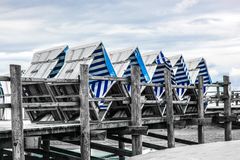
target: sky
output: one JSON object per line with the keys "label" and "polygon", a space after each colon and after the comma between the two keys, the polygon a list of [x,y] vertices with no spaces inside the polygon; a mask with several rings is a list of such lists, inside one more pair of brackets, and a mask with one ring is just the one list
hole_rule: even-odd
{"label": "sky", "polygon": [[29,66],[33,53],[39,50],[53,47],[58,45],[67,44],[71,47],[83,43],[102,41],[108,51],[116,49],[138,46],[142,53],[152,50],[157,50],[161,49],[167,57],[179,54],[182,54],[186,60],[193,58],[203,57],[206,59],[213,81],[221,81],[223,75],[229,75],[232,82],[233,89],[240,89],[240,84],[238,80],[240,76],[240,0],[136,0],[90,0],[86,1],[82,0],[50,0],[52,1],[42,0],[0,0],[0,75],[8,73],[9,68],[9,64],[20,64],[24,70]]}

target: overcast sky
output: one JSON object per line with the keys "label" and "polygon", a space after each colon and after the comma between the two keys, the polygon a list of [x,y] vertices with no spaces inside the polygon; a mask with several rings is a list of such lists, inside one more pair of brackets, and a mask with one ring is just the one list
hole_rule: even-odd
{"label": "overcast sky", "polygon": [[208,65],[213,81],[221,80],[223,74],[230,75],[233,83],[233,88],[240,88],[240,65],[240,0],[134,0],[78,0],[53,0],[49,1],[45,0],[0,0],[0,75],[8,73],[8,66],[10,63],[21,64],[24,69],[30,64],[33,53],[37,50],[43,49],[62,44],[67,44],[71,47],[84,42],[103,41],[107,50],[123,48],[138,45],[141,52],[151,50],[162,49],[166,56],[170,56],[182,53],[185,59],[204,57],[207,61]]}

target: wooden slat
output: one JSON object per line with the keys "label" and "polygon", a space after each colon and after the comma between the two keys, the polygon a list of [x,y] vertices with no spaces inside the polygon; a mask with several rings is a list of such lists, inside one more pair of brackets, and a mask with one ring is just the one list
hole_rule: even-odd
{"label": "wooden slat", "polygon": [[[113,140],[119,141],[120,142],[131,143],[131,139],[123,137],[119,137],[111,135],[108,135],[107,138]],[[158,150],[166,149],[167,147],[157,145],[145,142],[142,143],[143,147],[145,147],[150,148]]]}
{"label": "wooden slat", "polygon": [[11,103],[6,103],[4,104],[0,104],[0,108],[11,108]]}
{"label": "wooden slat", "polygon": [[[142,125],[142,121],[141,102],[141,98],[140,79],[140,67],[135,65],[131,67],[131,122],[132,124],[130,125],[139,127]],[[142,136],[140,135],[132,135],[132,151],[134,156],[137,155],[142,154]]]}
{"label": "wooden slat", "polygon": [[175,147],[175,143],[174,130],[174,119],[173,102],[173,98],[171,82],[171,74],[169,70],[167,69],[165,69],[164,72],[165,88],[166,104],[167,125],[168,142],[168,147],[170,148]]}
{"label": "wooden slat", "polygon": [[132,156],[132,152],[127,150],[117,148],[110,146],[100,144],[91,142],[91,148],[94,149],[95,149],[107,152],[116,154],[117,155],[127,156],[130,157]]}
{"label": "wooden slat", "polygon": [[[118,148],[124,150],[125,149],[125,145],[124,141],[118,140]],[[119,160],[125,160],[125,157],[121,155],[119,155]],[[119,139],[120,138],[124,138],[124,135],[120,134],[118,134]],[[131,144],[131,139],[130,142]]]}
{"label": "wooden slat", "polygon": [[89,91],[88,80],[88,74],[89,72],[88,65],[80,65],[80,84],[79,88],[80,106],[80,121],[81,127],[80,134],[81,152],[81,159],[88,160],[90,160],[91,155],[90,140],[90,125],[89,118],[90,114],[89,109],[89,99],[88,95]]}
{"label": "wooden slat", "polygon": [[89,101],[92,102],[105,101],[105,102],[112,101],[125,101],[129,103],[130,102],[130,98],[128,97],[105,97],[101,98],[89,98]]}
{"label": "wooden slat", "polygon": [[[198,118],[203,119],[204,117],[204,108],[203,93],[203,78],[204,77],[200,76],[198,78]],[[199,144],[203,144],[204,142],[204,126],[202,124],[198,124],[198,140]]]}
{"label": "wooden slat", "polygon": [[[231,87],[230,83],[229,76],[225,76],[223,77],[224,85],[224,112],[225,116],[231,116]],[[229,141],[232,140],[232,122],[230,121],[226,122],[225,123],[225,141]]]}
{"label": "wooden slat", "polygon": [[79,83],[79,80],[77,79],[64,79],[48,78],[32,78],[22,77],[21,79],[24,85],[26,82],[31,82],[46,83]]}
{"label": "wooden slat", "polygon": [[10,81],[10,77],[8,76],[0,76],[0,81]]}
{"label": "wooden slat", "polygon": [[74,106],[78,106],[79,104],[79,102],[49,102],[47,103],[24,103],[22,104],[24,108],[25,107],[36,107],[34,108],[43,107],[61,107]]}
{"label": "wooden slat", "polygon": [[11,119],[12,123],[12,146],[13,156],[13,160],[25,160],[24,151],[24,144],[23,125],[22,98],[22,94],[21,75],[21,66],[17,65],[10,65],[10,70],[11,82],[10,80],[11,86],[11,94],[12,92],[11,100],[11,104],[12,108],[11,113],[11,117],[15,117]]}
{"label": "wooden slat", "polygon": [[[199,143],[197,142],[191,141],[177,138],[175,138],[175,141],[179,143],[190,145],[195,145]],[[169,138],[167,136],[154,133],[150,132],[148,132],[148,136],[151,137],[161,139],[167,140]]]}
{"label": "wooden slat", "polygon": [[89,80],[102,80],[117,81],[126,82],[130,83],[130,80],[128,78],[122,77],[111,77],[97,76],[89,76]]}
{"label": "wooden slat", "polygon": [[[141,86],[156,87],[165,87],[165,84],[150,83],[141,82],[140,84]],[[196,86],[192,86],[188,85],[190,86],[180,85],[172,85],[173,88],[177,88],[192,89],[196,89],[197,87]]]}

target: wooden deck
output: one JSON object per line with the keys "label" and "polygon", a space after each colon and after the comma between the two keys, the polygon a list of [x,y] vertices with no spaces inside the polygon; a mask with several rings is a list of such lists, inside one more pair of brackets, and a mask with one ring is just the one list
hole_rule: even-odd
{"label": "wooden deck", "polygon": [[[44,123],[42,124],[32,123],[29,121],[23,121],[24,125],[24,135],[25,137],[32,136],[39,136],[51,134],[56,134],[74,132],[79,132],[80,130],[80,122],[65,123]],[[102,129],[120,128],[129,126],[131,121],[129,120],[115,120],[117,121],[112,121],[94,122],[90,123],[90,126],[91,130]],[[11,136],[11,121],[0,121],[0,139],[5,138],[10,138]],[[147,118],[143,119],[143,124],[151,124],[165,122],[165,118],[161,117],[157,118]],[[175,118],[178,119],[180,118]]]}
{"label": "wooden deck", "polygon": [[240,152],[240,142],[239,140],[237,141],[219,142],[197,145],[187,146],[170,149],[162,150],[150,153],[143,155],[136,156],[128,159],[131,160],[238,160],[240,159],[240,155],[237,153]]}
{"label": "wooden deck", "polygon": [[[65,150],[60,153],[52,155],[51,145],[50,141],[57,140],[68,143],[81,146],[81,155],[78,155],[74,160],[80,157],[85,160],[90,160],[90,148],[104,151],[117,155],[122,159],[126,156],[129,157],[136,155],[142,154],[142,147],[152,148],[158,150],[175,147],[175,142],[191,145],[200,143],[204,143],[204,139],[203,126],[214,120],[223,124],[225,129],[225,140],[229,142],[232,138],[232,122],[238,121],[239,117],[231,114],[231,101],[229,77],[224,76],[224,82],[216,85],[223,88],[224,92],[220,100],[224,102],[224,108],[220,111],[215,110],[204,114],[203,79],[199,77],[199,84],[192,86],[172,86],[170,79],[170,73],[167,69],[165,75],[165,98],[161,102],[164,107],[161,108],[157,111],[151,107],[146,111],[142,108],[143,104],[155,104],[160,102],[151,99],[142,99],[140,90],[141,86],[145,86],[158,87],[158,84],[141,84],[139,68],[135,66],[131,68],[132,75],[130,80],[131,90],[131,96],[119,94],[102,98],[92,98],[88,90],[88,65],[80,65],[80,80],[75,80],[71,82],[63,80],[34,79],[24,80],[21,79],[21,66],[11,65],[11,78],[7,79],[11,85],[11,104],[0,105],[0,108],[11,108],[11,113],[14,118],[10,121],[0,121],[0,140],[5,143],[1,143],[0,153],[3,157],[24,160],[25,154],[24,152],[37,153],[48,159],[57,159],[62,156],[62,152],[67,153],[67,158],[76,155]],[[22,95],[21,82],[25,85],[27,83],[31,84],[37,80],[42,84],[57,83],[62,85],[63,81],[67,84],[73,84],[77,88],[74,94],[71,91],[67,96],[77,97],[80,99],[68,99],[60,101],[45,99],[46,94],[34,95],[39,92],[34,90],[34,94],[29,94],[31,101],[23,102]],[[182,119],[186,125],[198,125],[198,142],[185,140],[174,137],[174,125],[181,121]],[[189,101],[182,101],[173,96],[174,87],[177,88],[194,89],[194,94],[189,94],[194,98]],[[94,102],[103,101],[111,102],[118,101],[122,103],[109,106],[107,112],[101,113],[92,102]],[[142,142],[142,135],[160,139],[167,140],[167,147],[144,142]],[[104,139],[110,139],[118,142],[118,147],[115,147],[93,142],[90,140],[102,140]],[[148,132],[148,130],[162,128],[167,129],[167,136]],[[24,107],[29,116],[31,121],[22,121],[23,114],[22,110]],[[55,121],[43,121],[43,117],[50,114]],[[132,143],[132,151],[125,150],[125,143]],[[31,142],[36,142],[36,146],[30,146]],[[12,148],[12,152],[7,152],[7,148]],[[155,116],[158,111],[161,111],[161,115]],[[102,78],[110,80],[107,76]],[[123,136],[128,134],[131,138]],[[117,115],[120,111],[123,115]],[[33,154],[32,157],[36,158]],[[120,85],[126,85],[125,83]]]}

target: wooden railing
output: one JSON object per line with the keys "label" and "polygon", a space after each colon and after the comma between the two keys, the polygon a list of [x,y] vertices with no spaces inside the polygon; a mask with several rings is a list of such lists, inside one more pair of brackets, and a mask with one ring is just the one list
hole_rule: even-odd
{"label": "wooden railing", "polygon": [[[204,111],[203,78],[199,76],[199,84],[190,86],[172,85],[171,80],[171,72],[167,70],[164,71],[165,84],[143,83],[140,82],[140,70],[138,66],[133,66],[131,69],[131,77],[129,78],[88,76],[89,71],[87,65],[80,65],[80,75],[79,79],[58,79],[50,78],[52,79],[32,78],[21,78],[21,67],[17,65],[10,65],[10,77],[4,76],[0,76],[0,81],[10,81],[11,91],[11,104],[0,104],[0,108],[11,108],[12,117],[12,141],[13,155],[14,159],[19,159],[24,160],[24,149],[23,138],[24,140],[23,131],[22,108],[30,106],[37,108],[40,106],[42,107],[57,106],[70,106],[74,105],[79,106],[80,114],[80,124],[81,128],[80,133],[81,141],[80,139],[81,147],[81,155],[84,160],[90,159],[90,120],[89,122],[90,113],[89,102],[108,101],[125,101],[131,105],[131,133],[135,128],[135,132],[132,135],[132,152],[134,156],[142,153],[142,133],[136,133],[137,129],[144,129],[142,125],[142,109],[141,107],[143,103],[148,103],[152,104],[157,103],[166,103],[166,118],[168,137],[167,135],[168,148],[175,147],[174,124],[174,113],[173,109],[175,104],[181,104],[179,105],[187,104],[196,105],[198,112],[198,116],[197,120],[198,126],[198,143],[204,143],[204,132],[203,127],[205,122],[204,117]],[[60,85],[73,84],[79,85],[79,102],[72,102],[26,103],[22,103],[22,85],[37,83],[35,82],[56,84]],[[131,84],[131,97],[105,97],[99,98],[93,97],[89,97],[89,80],[102,80],[119,81],[124,85]],[[204,85],[207,87],[216,87],[218,88],[223,87],[223,96],[218,95],[218,100],[224,100],[225,130],[225,140],[227,141],[232,139],[231,126],[232,126],[231,117],[232,119],[231,110],[231,84],[228,76],[224,76],[223,83],[219,83],[210,85]],[[141,100],[141,86],[160,87],[165,87],[165,97],[164,101],[154,100]],[[192,89],[197,91],[197,101],[182,101],[173,99],[173,94],[174,88]],[[73,97],[77,95],[69,95]]]}

